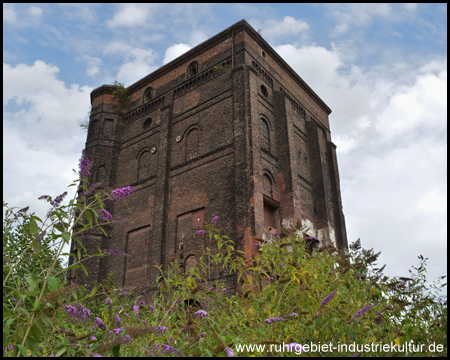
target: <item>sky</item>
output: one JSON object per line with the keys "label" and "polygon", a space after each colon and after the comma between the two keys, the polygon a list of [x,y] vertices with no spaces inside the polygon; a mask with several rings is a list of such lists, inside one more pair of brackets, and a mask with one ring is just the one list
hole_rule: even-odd
{"label": "sky", "polygon": [[103,84],[112,84],[116,79],[128,86],[240,20],[245,19],[309,85],[332,110],[330,121],[332,141],[336,143],[343,205],[349,244],[360,238],[363,247],[380,251],[379,265],[387,264],[384,272],[389,276],[408,276],[411,266],[419,267],[419,254],[428,258],[428,279],[433,280],[447,272],[447,4],[222,4],[3,4],[3,200],[19,209],[26,206],[43,218],[48,210],[47,203],[37,199],[42,195],[56,196],[66,191],[73,197],[75,188],[66,188],[76,177],[71,169],[78,169],[78,162],[87,136],[78,125],[87,120],[90,109],[90,92]]}

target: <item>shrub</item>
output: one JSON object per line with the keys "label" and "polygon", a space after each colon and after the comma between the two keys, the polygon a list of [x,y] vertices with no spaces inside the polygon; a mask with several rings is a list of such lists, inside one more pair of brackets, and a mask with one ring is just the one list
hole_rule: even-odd
{"label": "shrub", "polygon": [[[56,251],[35,243],[43,228],[31,223],[43,223],[32,214],[16,229],[17,238],[40,259],[39,265],[28,268],[6,262],[4,269],[4,303],[3,333],[4,355],[73,356],[289,356],[304,352],[309,356],[412,356],[447,356],[447,303],[438,297],[443,286],[440,279],[430,287],[426,286],[426,259],[420,256],[420,267],[411,271],[411,278],[397,277],[391,279],[383,275],[383,268],[375,268],[379,253],[362,249],[359,240],[350,246],[350,255],[342,255],[332,246],[314,249],[314,239],[303,236],[300,228],[283,230],[277,237],[261,244],[253,244],[258,254],[250,266],[244,261],[244,253],[236,249],[233,240],[220,234],[215,225],[220,219],[216,216],[195,236],[209,236],[209,245],[195,265],[186,274],[175,261],[164,271],[160,265],[159,290],[152,298],[144,296],[139,288],[121,289],[113,287],[113,272],[104,284],[96,284],[89,294],[84,286],[67,286],[55,271],[61,247]],[[68,207],[53,208],[49,214],[53,224],[46,230],[52,239],[65,241],[92,227],[111,222],[111,217],[105,213],[104,200],[117,201],[131,193],[132,189],[124,188],[107,195],[89,194],[88,185],[82,185],[83,193],[78,202],[71,201]],[[237,289],[229,289],[222,280],[208,282],[206,276],[208,268],[237,276]],[[6,234],[12,234],[10,224],[4,222],[4,259],[12,259]],[[102,252],[99,248],[99,253],[88,255],[70,267],[75,268],[90,256],[123,256],[118,251]],[[76,221],[80,226],[78,231],[70,217],[74,208],[78,211]],[[88,161],[86,157],[80,164],[80,173],[88,171]],[[42,255],[43,251],[54,257],[52,262]],[[20,281],[19,272],[26,281]],[[92,202],[84,201],[89,195]],[[7,282],[13,277],[13,284]],[[252,348],[244,345],[258,345]]]}

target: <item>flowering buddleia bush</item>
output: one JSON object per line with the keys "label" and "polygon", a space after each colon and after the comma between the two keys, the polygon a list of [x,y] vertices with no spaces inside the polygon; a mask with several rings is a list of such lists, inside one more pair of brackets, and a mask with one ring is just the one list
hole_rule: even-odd
{"label": "flowering buddleia bush", "polygon": [[[19,269],[8,254],[9,228],[4,224],[4,253],[7,261],[4,270],[3,346],[4,356],[87,356],[91,357],[124,356],[218,356],[223,357],[246,356],[447,356],[447,303],[439,296],[443,288],[440,278],[430,287],[426,286],[426,258],[419,257],[420,267],[411,269],[410,277],[387,278],[376,264],[379,253],[362,249],[359,241],[352,243],[350,256],[341,254],[332,246],[316,249],[317,238],[303,236],[300,225],[295,229],[284,229],[271,239],[257,242],[250,247],[256,256],[249,260],[230,238],[220,234],[216,227],[221,225],[219,216],[215,216],[195,234],[208,244],[202,255],[187,272],[175,258],[165,270],[159,265],[158,291],[148,296],[141,287],[115,289],[112,272],[105,283],[96,285],[89,293],[83,285],[67,285],[56,270],[56,261],[24,273],[23,280],[16,276]],[[112,214],[105,209],[105,204],[132,196],[134,189],[128,187],[103,194],[94,193],[95,187],[87,185],[88,157],[80,161],[79,175],[85,176],[79,192],[79,202],[65,206],[56,197],[50,213],[51,227],[37,226],[41,221],[32,214],[19,236],[25,238],[33,256],[42,250],[49,236],[66,241],[80,237],[85,230],[115,221]],[[84,269],[82,262],[90,256],[131,256],[115,249],[99,249],[98,254],[85,255],[70,267]],[[365,345],[369,344],[388,345],[388,350],[370,347],[364,351],[341,344]],[[70,206],[77,207],[77,228],[68,215]],[[311,351],[311,344],[330,344],[326,350]],[[219,280],[210,280],[213,276],[207,274],[226,274]],[[22,209],[14,215],[22,220],[26,209]],[[425,345],[416,351],[412,345]],[[49,195],[42,200],[53,201]],[[430,349],[429,344],[435,344],[435,350]]]}

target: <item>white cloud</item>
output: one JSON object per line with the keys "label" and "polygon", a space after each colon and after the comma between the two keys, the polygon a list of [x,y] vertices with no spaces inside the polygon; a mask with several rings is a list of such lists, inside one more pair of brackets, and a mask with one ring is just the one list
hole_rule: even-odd
{"label": "white cloud", "polygon": [[[59,70],[56,66],[37,60],[33,65],[19,64],[14,67],[3,63],[3,102],[4,106],[12,102],[22,106],[18,112],[10,112],[7,105],[4,109],[3,136],[3,167],[4,181],[3,186],[4,200],[14,206],[24,207],[28,205],[41,216],[45,216],[47,204],[36,199],[41,195],[46,194],[55,196],[65,191],[65,187],[75,178],[71,169],[76,168],[78,159],[84,146],[85,136],[78,128],[78,123],[85,119],[90,108],[89,97],[92,88],[75,84],[68,87],[58,78]],[[73,195],[74,189],[68,192]]]}
{"label": "white cloud", "polygon": [[277,21],[273,19],[269,20],[263,25],[261,33],[263,37],[274,40],[288,36],[297,35],[309,29],[309,25],[305,22],[301,20],[297,20],[290,16],[286,16],[281,22],[277,22]]}
{"label": "white cloud", "polygon": [[83,55],[82,59],[87,62],[88,67],[85,72],[88,76],[93,77],[99,73],[100,71],[100,66],[102,65],[102,61],[100,58],[91,56],[89,55]]}
{"label": "white cloud", "polygon": [[164,59],[163,61],[163,65],[164,65],[180,56],[192,48],[190,45],[179,43],[180,44],[175,44],[171,46],[166,50]]}
{"label": "white cloud", "polygon": [[116,40],[107,44],[104,50],[104,54],[115,54],[123,56],[125,59],[119,68],[117,76],[118,81],[124,83],[127,87],[158,68],[153,63],[156,57],[156,53],[151,49],[134,48],[130,45],[124,42]]}
{"label": "white cloud", "polygon": [[38,7],[34,6],[31,6],[28,10],[29,14],[34,17],[37,18],[42,16],[42,9]]}
{"label": "white cloud", "polygon": [[10,24],[15,25],[17,21],[17,14],[13,7],[13,4],[3,4],[3,21]]}
{"label": "white cloud", "polygon": [[354,3],[350,4],[335,4],[329,5],[331,11],[329,14],[337,20],[337,24],[334,30],[335,35],[345,33],[351,26],[366,27],[371,25],[376,17],[389,18],[392,16],[392,8],[390,4],[376,3]]}
{"label": "white cloud", "polygon": [[290,43],[297,42],[299,34],[303,42],[307,37],[307,30],[309,29],[309,25],[305,22],[299,19],[297,21],[294,17],[286,16],[279,22],[274,19],[270,19],[265,22],[262,22],[256,19],[251,19],[250,23],[258,32],[259,30],[262,37],[271,44],[279,43],[283,41],[285,42],[289,40]]}
{"label": "white cloud", "polygon": [[135,27],[149,25],[153,20],[152,18],[154,13],[158,12],[159,5],[155,4],[120,4],[118,11],[114,15],[112,19],[107,22],[108,27]]}

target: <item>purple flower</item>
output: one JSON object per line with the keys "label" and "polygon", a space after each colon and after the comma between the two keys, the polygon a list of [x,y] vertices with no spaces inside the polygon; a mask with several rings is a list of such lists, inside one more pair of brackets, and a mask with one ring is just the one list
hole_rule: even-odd
{"label": "purple flower", "polygon": [[139,306],[138,305],[134,305],[133,308],[134,313],[138,314],[139,312]]}
{"label": "purple flower", "polygon": [[279,231],[278,231],[272,236],[276,237],[280,237],[279,236],[281,232]]}
{"label": "purple flower", "polygon": [[85,322],[87,322],[88,318],[91,314],[91,310],[86,309],[80,304],[77,303],[73,305],[75,306],[70,305],[66,305],[65,307],[67,314],[73,317],[81,320]]}
{"label": "purple flower", "polygon": [[94,353],[90,356],[93,357],[104,357],[102,355],[96,354]]}
{"label": "purple flower", "polygon": [[253,247],[260,247],[260,244],[253,244]]}
{"label": "purple flower", "polygon": [[55,200],[51,201],[50,200],[50,204],[56,206],[54,207],[58,207],[64,198],[67,194],[67,191],[65,191],[65,192],[55,198]]}
{"label": "purple flower", "polygon": [[169,338],[169,341],[173,342],[174,340],[174,339],[171,335]]}
{"label": "purple flower", "polygon": [[207,312],[203,310],[198,310],[200,311],[195,312],[195,316],[198,317],[203,317],[208,315],[208,313]]}
{"label": "purple flower", "polygon": [[153,327],[153,331],[157,332],[158,333],[165,333],[168,329],[167,327],[161,326],[156,326],[158,327]]}
{"label": "purple flower", "polygon": [[[109,333],[113,332],[117,334],[115,335],[120,335],[123,330],[123,327],[120,327],[116,329],[114,329]],[[117,323],[117,320],[116,321]]]}
{"label": "purple flower", "polygon": [[352,319],[356,319],[361,317],[370,309],[374,306],[373,304],[369,304],[358,311],[352,318]]}
{"label": "purple flower", "polygon": [[95,341],[93,340],[97,340],[98,339],[94,336],[92,336],[91,339],[91,340]]}
{"label": "purple flower", "polygon": [[102,209],[98,211],[99,213],[99,217],[101,220],[108,221],[112,221],[114,220],[112,216],[107,210],[103,209]]}
{"label": "purple flower", "polygon": [[285,265],[286,264],[282,263],[279,265],[281,267]]}
{"label": "purple flower", "polygon": [[125,312],[124,313],[125,316],[130,317],[130,315]]}
{"label": "purple flower", "polygon": [[212,291],[216,289],[214,287],[210,287],[209,290]]}
{"label": "purple flower", "polygon": [[273,282],[275,280],[273,279],[275,278],[271,277],[270,276],[269,281]]}
{"label": "purple flower", "polygon": [[271,323],[282,322],[286,321],[286,319],[279,317],[272,317],[274,318],[265,319],[264,322]]}
{"label": "purple flower", "polygon": [[394,310],[394,307],[391,305],[387,305],[386,308],[386,310]]}
{"label": "purple flower", "polygon": [[111,192],[110,196],[113,201],[118,201],[126,197],[135,192],[136,189],[134,187],[128,186],[123,188],[114,190]]}
{"label": "purple flower", "polygon": [[150,313],[154,313],[154,307],[152,304],[150,307]]}
{"label": "purple flower", "polygon": [[43,195],[38,198],[40,200],[47,200],[49,197],[49,195]]}
{"label": "purple flower", "polygon": [[111,302],[109,298],[106,299],[106,304],[109,305],[111,304]]}
{"label": "purple flower", "polygon": [[201,335],[202,337],[206,336],[206,332],[202,332]]}
{"label": "purple flower", "polygon": [[133,340],[131,339],[130,335],[124,335],[126,336],[122,336],[121,335],[120,340],[123,344],[127,344]]}
{"label": "purple flower", "polygon": [[144,299],[142,299],[139,301],[139,305],[145,305],[145,303]]}
{"label": "purple flower", "polygon": [[359,279],[361,276],[359,274],[355,274],[355,277]]}
{"label": "purple flower", "polygon": [[186,336],[185,341],[189,341],[190,339],[190,337],[188,336]]}
{"label": "purple flower", "polygon": [[219,218],[219,216],[215,216],[212,220],[211,223],[217,223],[217,222]]}
{"label": "purple flower", "polygon": [[230,348],[225,348],[224,351],[227,355],[229,357],[234,357],[234,353],[232,349]]}
{"label": "purple flower", "polygon": [[119,325],[120,327],[120,318],[118,314],[116,313],[115,317],[115,321],[118,327]]}
{"label": "purple flower", "polygon": [[106,330],[106,326],[100,318],[96,317],[95,317],[94,321],[98,327],[99,326],[102,330]]}
{"label": "purple flower", "polygon": [[203,230],[200,230],[196,233],[198,234],[202,234],[206,231]]}
{"label": "purple flower", "polygon": [[79,174],[80,178],[83,178],[91,175],[88,169],[90,164],[89,160],[87,156],[87,152],[88,151],[84,150],[82,151],[82,155],[79,161]]}
{"label": "purple flower", "polygon": [[292,313],[286,316],[293,317],[298,316],[298,313]]}
{"label": "purple flower", "polygon": [[228,288],[223,288],[223,291],[226,291],[227,289]]}
{"label": "purple flower", "polygon": [[324,299],[323,300],[320,305],[318,309],[323,308],[332,300],[335,295],[337,291],[336,290],[331,293]]}
{"label": "purple flower", "polygon": [[315,237],[307,237],[304,239],[311,240],[317,240],[317,238]]}
{"label": "purple flower", "polygon": [[141,321],[146,325],[148,323],[144,320]]}

